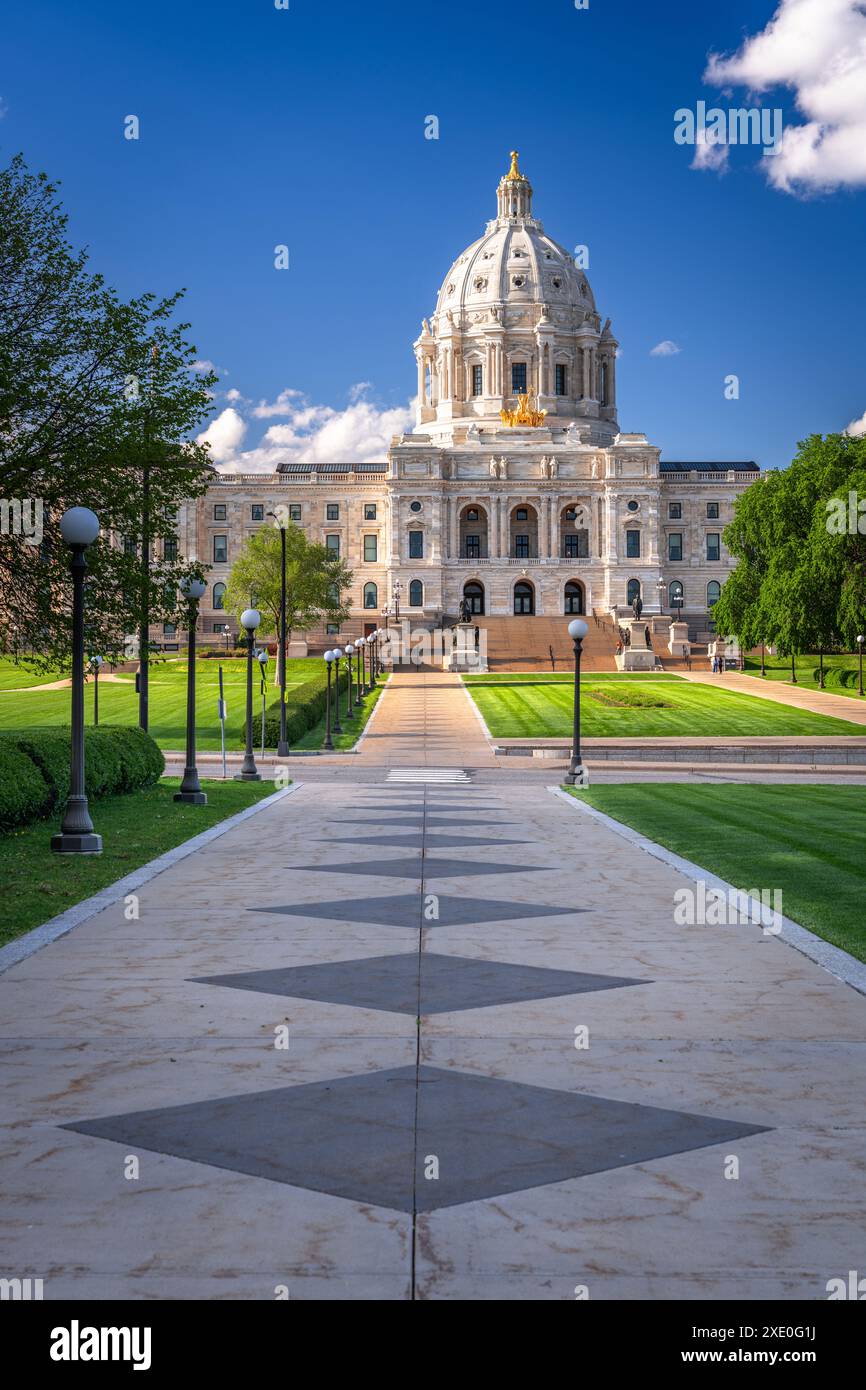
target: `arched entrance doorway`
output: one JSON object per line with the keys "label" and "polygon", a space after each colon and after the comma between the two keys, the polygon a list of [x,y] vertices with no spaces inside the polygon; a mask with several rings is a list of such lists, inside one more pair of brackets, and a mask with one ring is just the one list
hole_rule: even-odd
{"label": "arched entrance doorway", "polygon": [[564,605],[564,612],[568,615],[576,615],[583,614],[585,610],[585,604],[583,586],[577,581],[570,581],[565,584]]}
{"label": "arched entrance doorway", "polygon": [[533,587],[528,581],[519,581],[514,588],[514,595],[513,610],[515,615],[532,615],[534,611],[534,592]]}
{"label": "arched entrance doorway", "polygon": [[473,615],[483,615],[485,611],[483,586],[478,581],[468,581],[463,588],[463,595],[469,605],[470,610]]}
{"label": "arched entrance doorway", "polygon": [[626,599],[628,606],[631,607],[635,600],[641,596],[641,586],[639,580],[635,579],[628,580]]}

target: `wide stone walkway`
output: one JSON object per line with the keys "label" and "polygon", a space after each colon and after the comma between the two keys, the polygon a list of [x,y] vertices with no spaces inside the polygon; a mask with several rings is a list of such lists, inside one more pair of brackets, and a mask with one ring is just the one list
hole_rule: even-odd
{"label": "wide stone walkway", "polygon": [[359,756],[257,814],[141,888],[137,921],[119,903],[0,976],[3,1273],[45,1278],[45,1298],[270,1299],[362,1299],[573,1300],[584,1287],[592,1299],[824,1299],[826,1281],[862,1267],[866,1223],[862,1197],[866,1142],[866,999],[757,926],[676,926],[673,893],[691,883],[532,779],[396,782],[391,772],[463,773],[447,751],[454,739],[480,769],[488,752],[465,696],[447,678],[395,677]]}

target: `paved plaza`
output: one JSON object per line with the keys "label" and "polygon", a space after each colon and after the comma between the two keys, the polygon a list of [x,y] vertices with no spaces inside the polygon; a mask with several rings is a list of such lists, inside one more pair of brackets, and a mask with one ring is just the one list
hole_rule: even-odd
{"label": "paved plaza", "polygon": [[298,786],[142,886],[137,921],[120,900],[0,976],[4,1268],[44,1278],[46,1298],[271,1300],[282,1287],[291,1299],[492,1300],[826,1298],[826,1282],[863,1266],[866,998],[759,926],[683,927],[674,923],[673,893],[692,882],[547,786],[560,778],[497,763],[464,690],[447,675],[395,674],[356,755],[291,761]]}

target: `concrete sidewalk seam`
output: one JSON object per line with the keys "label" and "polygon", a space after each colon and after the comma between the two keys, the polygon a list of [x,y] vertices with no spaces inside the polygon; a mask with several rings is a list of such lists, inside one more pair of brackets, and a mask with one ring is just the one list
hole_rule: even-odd
{"label": "concrete sidewalk seam", "polygon": [[44,923],[0,949],[0,976],[19,962],[44,948],[156,877],[166,870],[259,812],[301,789],[303,783],[298,782],[280,790],[187,840]]}
{"label": "concrete sidewalk seam", "polygon": [[481,728],[484,737],[490,749],[495,753],[497,752],[492,735],[477,704],[472,697],[468,687],[462,677],[458,677],[460,686],[467,698]]}
{"label": "concrete sidewalk seam", "polygon": [[[695,882],[704,882],[708,886],[725,894],[746,892],[698,865],[678,855],[644,836],[627,825],[590,806],[556,786],[550,786],[547,790],[580,812],[598,821],[638,848],[673,868]],[[782,930],[775,939],[794,948],[839,980],[861,994],[866,995],[866,966],[841,948],[834,946],[805,927],[782,914]],[[762,906],[750,897],[750,905],[754,902],[757,910]]]}

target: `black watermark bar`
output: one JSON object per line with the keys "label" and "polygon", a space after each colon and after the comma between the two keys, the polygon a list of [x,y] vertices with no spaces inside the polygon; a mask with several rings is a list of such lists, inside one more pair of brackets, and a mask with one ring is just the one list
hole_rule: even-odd
{"label": "black watermark bar", "polygon": [[[2,1311],[7,1350],[13,1349],[24,1374],[37,1371],[64,1384],[70,1376],[131,1375],[134,1382],[183,1372],[212,1373],[224,1382],[230,1374],[285,1366],[289,1347],[309,1361],[321,1358],[321,1373],[332,1375],[341,1358],[332,1341],[334,1325],[340,1326],[343,1354],[356,1359],[361,1346],[372,1347],[370,1333],[403,1326],[392,1322],[393,1303],[359,1302],[354,1309],[326,1299],[321,1302],[322,1331],[329,1334],[324,1344],[317,1335],[320,1311],[311,1309],[299,1279],[299,1296],[264,1300],[79,1302],[6,1303]],[[484,1300],[482,1290],[468,1311],[477,1334],[483,1330],[486,1367],[504,1358],[520,1324],[550,1315],[527,1304],[577,1302],[555,1324],[569,1334],[569,1345],[585,1365],[603,1366],[609,1371],[664,1372],[674,1367],[758,1367],[773,1370],[797,1365],[819,1371],[824,1376],[851,1364],[863,1342],[863,1309],[839,1306],[843,1300],[805,1302],[703,1301],[678,1302],[539,1299],[532,1294],[518,1304]],[[344,1340],[354,1326],[365,1341]],[[497,1324],[503,1331],[502,1343],[495,1341]]]}

